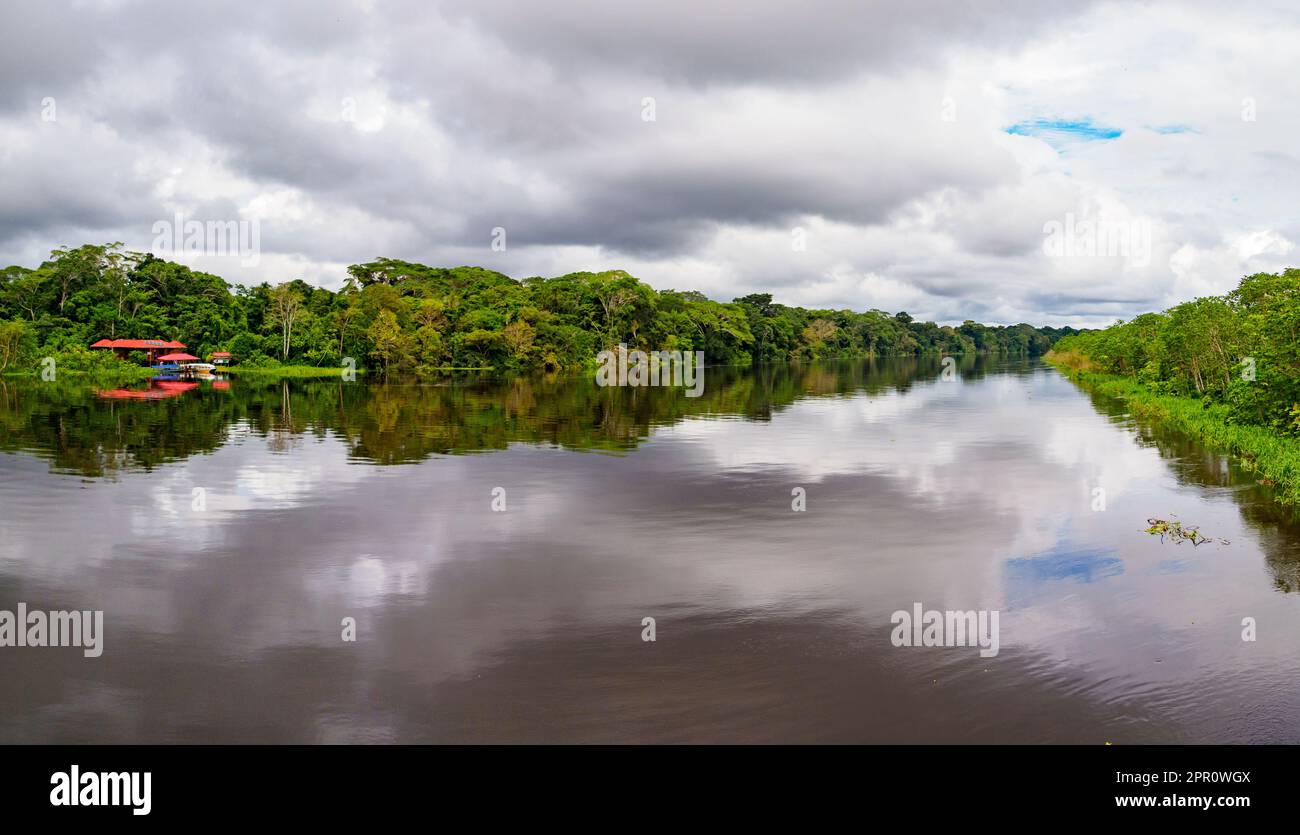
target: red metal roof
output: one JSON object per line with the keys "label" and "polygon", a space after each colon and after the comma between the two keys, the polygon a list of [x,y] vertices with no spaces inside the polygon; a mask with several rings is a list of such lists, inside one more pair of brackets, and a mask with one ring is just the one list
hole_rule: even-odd
{"label": "red metal roof", "polygon": [[183,349],[187,345],[174,341],[126,339],[120,339],[114,340],[102,339],[90,346],[94,348],[132,349]]}
{"label": "red metal roof", "polygon": [[159,362],[160,361],[191,362],[198,361],[199,357],[184,353],[170,353],[158,357]]}
{"label": "red metal roof", "polygon": [[160,340],[144,340],[121,339],[113,341],[112,348],[142,349],[159,349],[169,347],[169,344]]}
{"label": "red metal roof", "polygon": [[232,356],[230,352],[213,352],[211,356],[214,357],[228,357]]}

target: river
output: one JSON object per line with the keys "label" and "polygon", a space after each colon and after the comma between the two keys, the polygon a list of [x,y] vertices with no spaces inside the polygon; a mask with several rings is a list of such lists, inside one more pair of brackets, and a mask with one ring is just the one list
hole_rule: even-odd
{"label": "river", "polygon": [[[103,655],[91,658],[75,647],[0,647],[0,742],[946,742],[973,743],[1300,742],[1300,527],[1247,472],[1182,436],[1136,422],[1119,403],[1092,397],[1037,360],[966,357],[949,376],[935,358],[709,370],[701,398],[670,389],[600,389],[587,377],[449,381],[443,384],[313,381],[103,391],[80,383],[0,380],[0,609],[103,610]],[[894,613],[924,610],[997,612],[997,655],[975,646],[896,646]],[[1196,547],[1145,533],[1152,516],[1197,526],[1210,540]]]}

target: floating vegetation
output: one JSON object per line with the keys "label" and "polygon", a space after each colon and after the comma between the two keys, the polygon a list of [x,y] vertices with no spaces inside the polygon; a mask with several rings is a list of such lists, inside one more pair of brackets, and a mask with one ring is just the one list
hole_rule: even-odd
{"label": "floating vegetation", "polygon": [[[1208,537],[1201,534],[1198,527],[1192,526],[1184,526],[1178,519],[1167,520],[1150,517],[1147,521],[1149,526],[1145,531],[1146,533],[1159,536],[1162,542],[1168,537],[1177,545],[1188,540],[1195,547],[1206,542],[1214,541],[1212,537]],[[1218,539],[1220,543],[1227,545],[1229,541],[1225,539]]]}

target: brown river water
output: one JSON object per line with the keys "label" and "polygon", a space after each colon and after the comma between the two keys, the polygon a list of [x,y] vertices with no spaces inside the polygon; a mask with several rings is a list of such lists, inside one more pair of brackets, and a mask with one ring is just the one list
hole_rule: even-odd
{"label": "brown river water", "polygon": [[[966,358],[948,381],[936,358],[709,370],[701,398],[670,389],[599,389],[589,378],[465,379],[439,385],[328,381],[133,388],[108,396],[85,383],[0,379],[0,610],[102,610],[102,655],[88,658],[79,647],[0,646],[0,742],[948,742],[969,743],[1300,742],[1300,527],[1247,472],[1182,436],[1135,422],[1120,403],[1092,397],[1037,360]],[[998,654],[983,656],[978,646],[895,646],[893,616],[919,603],[927,609],[998,612]],[[1213,539],[1196,547],[1145,534],[1148,517],[1182,520]],[[344,618],[355,620],[355,640],[344,640]]]}

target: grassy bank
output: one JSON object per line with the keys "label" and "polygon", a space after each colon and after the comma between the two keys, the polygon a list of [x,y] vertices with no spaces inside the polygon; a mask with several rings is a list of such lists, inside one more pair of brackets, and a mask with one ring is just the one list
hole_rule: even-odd
{"label": "grassy bank", "polygon": [[[118,385],[149,380],[158,373],[150,368],[125,365],[119,368],[100,369],[69,369],[56,367],[55,380],[72,380],[103,385]],[[21,370],[0,372],[0,378],[13,378],[42,379],[40,370]]]}
{"label": "grassy bank", "polygon": [[1289,505],[1300,504],[1300,438],[1282,434],[1265,427],[1232,423],[1226,406],[1191,398],[1157,394],[1131,378],[1091,371],[1092,364],[1086,356],[1072,352],[1050,352],[1043,358],[1086,391],[1123,400],[1137,420],[1166,425],[1197,439],[1210,449],[1235,455],[1246,469],[1258,475],[1261,482],[1273,486],[1279,501]]}
{"label": "grassy bank", "polygon": [[[328,378],[341,379],[345,369],[338,367],[296,366],[276,366],[268,367],[235,365],[224,368],[223,372],[242,377],[255,377],[261,379],[280,379],[284,378],[305,379],[323,379]],[[356,368],[354,373],[361,376],[366,372],[364,368]]]}

